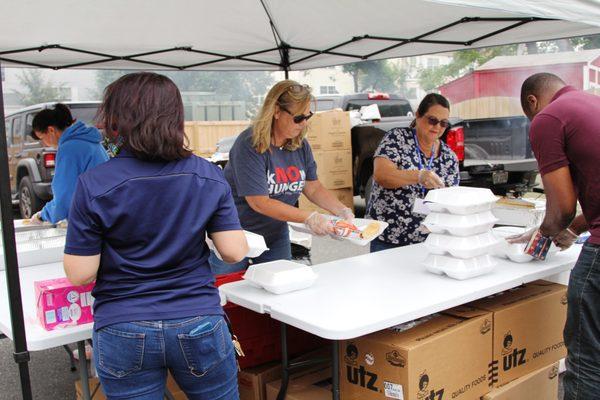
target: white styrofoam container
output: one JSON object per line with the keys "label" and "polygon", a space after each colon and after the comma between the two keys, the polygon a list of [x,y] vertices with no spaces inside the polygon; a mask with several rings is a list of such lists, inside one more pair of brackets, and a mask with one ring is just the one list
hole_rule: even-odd
{"label": "white styrofoam container", "polygon": [[[266,251],[269,250],[263,237],[255,233],[247,231],[243,231],[247,241],[249,249],[245,257],[253,258],[259,256]],[[218,258],[222,260],[222,258],[212,240],[207,235],[205,240],[210,250],[212,250]]]}
{"label": "white styrofoam container", "polygon": [[493,270],[497,263],[491,255],[485,255],[467,259],[462,259],[441,255],[430,254],[425,260],[423,264],[428,271],[437,274],[444,274],[455,279],[462,280],[468,279],[488,273]]}
{"label": "white styrofoam container", "polygon": [[432,190],[428,192],[424,199],[431,212],[446,213],[465,215],[479,213],[490,210],[498,199],[489,189],[457,186]]}
{"label": "white styrofoam container", "polygon": [[490,210],[485,212],[469,215],[460,215],[440,213],[431,213],[427,215],[422,224],[431,232],[444,234],[445,233],[457,236],[470,236],[489,231],[497,221],[497,219]]}
{"label": "white styrofoam container", "polygon": [[278,260],[260,264],[250,265],[243,277],[255,286],[263,288],[268,291],[275,294],[281,294],[303,289],[312,286],[315,282],[318,276],[310,266],[286,260]]}
{"label": "white styrofoam container", "polygon": [[[506,258],[514,262],[522,263],[531,261],[535,259],[524,251],[527,243],[510,243],[505,240],[507,237],[521,234],[527,229],[519,227],[510,227],[497,227],[492,230],[494,234],[500,241],[499,245],[494,250],[494,255],[499,257]],[[553,242],[550,248],[546,259],[553,254],[560,250]]]}
{"label": "white styrofoam container", "polygon": [[544,219],[545,211],[545,200],[533,200],[529,199],[522,202],[525,203],[533,203],[535,207],[533,208],[512,206],[510,205],[500,203],[496,203],[492,209],[493,214],[498,218],[498,224],[503,225],[527,227],[539,226]]}
{"label": "white styrofoam container", "polygon": [[425,242],[426,247],[431,253],[439,255],[449,254],[455,257],[466,259],[489,254],[501,241],[490,231],[484,233],[471,236],[460,237],[442,234],[433,233],[429,234]]}

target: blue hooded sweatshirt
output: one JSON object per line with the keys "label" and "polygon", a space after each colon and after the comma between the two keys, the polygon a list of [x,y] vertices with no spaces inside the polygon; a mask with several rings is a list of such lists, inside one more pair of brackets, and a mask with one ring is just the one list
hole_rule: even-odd
{"label": "blue hooded sweatshirt", "polygon": [[42,220],[55,223],[68,217],[69,210],[79,175],[88,170],[102,163],[106,162],[109,158],[101,143],[103,135],[94,127],[88,127],[82,122],[76,122],[63,132],[59,140],[56,157],[55,173],[52,184],[53,199],[45,205],[41,212]]}

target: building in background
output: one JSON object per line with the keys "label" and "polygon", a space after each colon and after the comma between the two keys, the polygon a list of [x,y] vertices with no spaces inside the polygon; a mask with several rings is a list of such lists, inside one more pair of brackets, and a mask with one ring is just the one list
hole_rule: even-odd
{"label": "building in background", "polygon": [[402,68],[408,72],[406,82],[406,87],[407,89],[405,95],[409,100],[414,110],[420,101],[427,93],[421,86],[419,82],[419,72],[424,69],[437,67],[449,64],[452,60],[452,53],[440,53],[438,54],[424,55],[420,56],[392,59],[391,62],[395,62]]}

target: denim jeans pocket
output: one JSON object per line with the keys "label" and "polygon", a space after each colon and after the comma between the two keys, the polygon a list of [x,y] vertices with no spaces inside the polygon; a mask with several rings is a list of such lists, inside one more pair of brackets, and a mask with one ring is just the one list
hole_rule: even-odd
{"label": "denim jeans pocket", "polygon": [[[187,365],[191,373],[197,377],[201,377],[207,374],[212,368],[217,366],[227,358],[229,346],[226,344],[227,336],[225,331],[226,327],[224,320],[221,316],[214,324],[205,322],[189,333],[177,335],[181,349]],[[214,321],[217,318],[210,318]]]}
{"label": "denim jeans pocket", "polygon": [[143,361],[145,333],[139,333],[122,331],[109,326],[101,329],[96,334],[98,359],[98,366],[101,372],[107,373],[115,377],[120,378],[142,369]]}

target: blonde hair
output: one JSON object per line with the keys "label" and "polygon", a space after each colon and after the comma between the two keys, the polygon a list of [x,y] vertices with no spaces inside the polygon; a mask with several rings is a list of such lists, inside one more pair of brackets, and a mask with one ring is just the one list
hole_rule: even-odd
{"label": "blonde hair", "polygon": [[[283,80],[274,85],[269,91],[261,108],[253,123],[253,129],[252,144],[256,151],[261,154],[270,149],[274,117],[277,105],[284,107],[291,112],[294,113],[304,109],[312,101],[311,90],[307,85],[302,85],[295,81],[291,80]],[[299,135],[292,139],[288,140],[283,147],[289,151],[293,151],[302,146],[302,142],[306,135],[306,127]]]}

